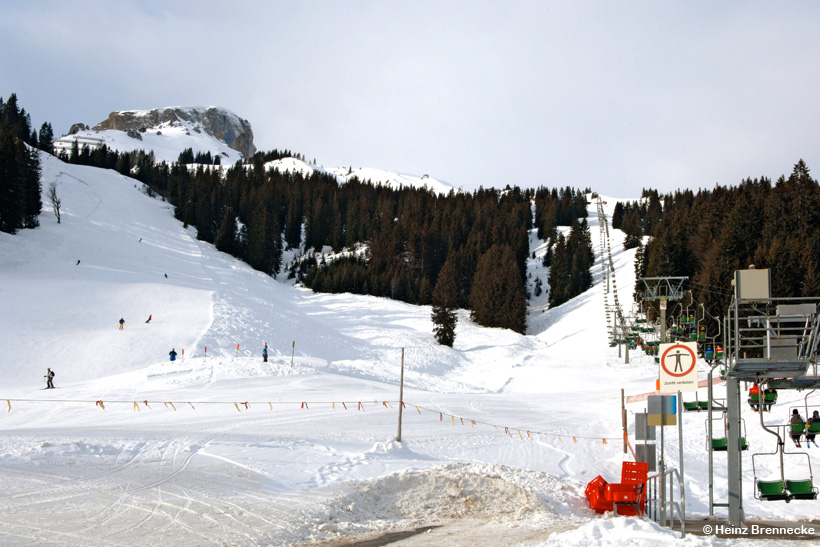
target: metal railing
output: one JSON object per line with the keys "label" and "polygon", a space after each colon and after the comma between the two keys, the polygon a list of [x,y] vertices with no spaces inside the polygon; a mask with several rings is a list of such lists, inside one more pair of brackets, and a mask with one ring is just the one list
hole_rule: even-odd
{"label": "metal railing", "polygon": [[773,360],[809,360],[818,350],[818,327],[820,327],[820,317],[817,312],[818,298],[772,298],[762,302],[741,302],[735,301],[729,311],[729,327],[736,355],[741,358],[763,358]]}
{"label": "metal railing", "polygon": [[[662,526],[674,529],[675,513],[680,524],[680,532],[685,538],[685,490],[682,478],[677,469],[673,468],[647,478],[646,516]],[[674,488],[676,482],[678,486],[679,501],[675,501]]]}

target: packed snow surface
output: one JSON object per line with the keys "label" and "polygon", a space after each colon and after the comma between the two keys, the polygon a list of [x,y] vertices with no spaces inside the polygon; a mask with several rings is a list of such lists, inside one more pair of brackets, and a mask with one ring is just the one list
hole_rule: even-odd
{"label": "packed snow surface", "polygon": [[[0,330],[3,334],[0,455],[0,538],[1,545],[343,545],[387,535],[404,545],[653,545],[679,536],[642,519],[597,515],[589,509],[582,490],[597,474],[617,483],[622,460],[620,388],[630,395],[652,391],[657,372],[653,359],[633,352],[629,365],[608,345],[604,301],[613,297],[602,282],[601,252],[610,247],[624,307],[631,301],[634,251],[623,251],[620,231],[602,237],[593,199],[589,219],[598,258],[593,289],[556,309],[546,308],[546,292],[532,298],[527,335],[478,327],[461,311],[454,348],[440,347],[432,337],[431,309],[368,296],[315,294],[284,279],[267,277],[195,238],[195,231],[175,221],[170,204],[147,196],[141,184],[113,172],[71,165],[43,156],[43,187],[55,182],[63,207],[59,226],[47,202],[39,229],[0,235]],[[703,413],[685,417],[687,515],[707,514],[707,465]],[[815,502],[759,503],[745,492],[747,515],[801,519],[815,515]],[[548,274],[540,262],[546,246],[532,234],[531,285]],[[772,442],[747,414],[748,439],[753,448],[773,452]],[[784,422],[790,405],[803,395],[784,393],[768,420]],[[725,456],[716,454],[716,500],[726,500]],[[667,463],[677,467],[678,441],[671,428],[666,440]],[[42,390],[47,366],[56,371],[55,390]],[[726,543],[723,539],[688,537],[685,544]],[[744,485],[754,484],[749,458],[745,458]],[[398,403],[402,360],[404,364],[404,409]],[[628,404],[628,423],[646,404]],[[775,463],[765,460],[757,472],[774,473]],[[260,355],[266,341],[271,351],[268,363]],[[401,409],[401,443],[396,440]]]}

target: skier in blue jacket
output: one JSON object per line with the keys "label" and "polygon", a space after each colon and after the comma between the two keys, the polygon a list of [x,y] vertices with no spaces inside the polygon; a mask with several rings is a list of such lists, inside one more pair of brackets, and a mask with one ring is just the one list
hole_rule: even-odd
{"label": "skier in blue jacket", "polygon": [[169,352],[170,360],[171,362],[175,361],[177,353],[173,347],[171,352]]}

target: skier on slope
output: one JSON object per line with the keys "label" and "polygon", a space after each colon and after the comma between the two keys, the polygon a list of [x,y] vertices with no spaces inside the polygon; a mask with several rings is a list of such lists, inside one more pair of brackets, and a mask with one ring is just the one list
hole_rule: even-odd
{"label": "skier on slope", "polygon": [[123,330],[124,328],[124,322],[125,324],[124,318],[121,318],[119,321],[119,330]]}
{"label": "skier on slope", "polygon": [[55,374],[49,367],[47,370],[47,375],[44,376],[47,380],[47,385],[46,389],[52,389],[54,388],[53,381]]}
{"label": "skier on slope", "polygon": [[170,360],[171,362],[175,361],[177,353],[176,351],[175,353],[175,348],[172,348],[171,352],[169,352]]}

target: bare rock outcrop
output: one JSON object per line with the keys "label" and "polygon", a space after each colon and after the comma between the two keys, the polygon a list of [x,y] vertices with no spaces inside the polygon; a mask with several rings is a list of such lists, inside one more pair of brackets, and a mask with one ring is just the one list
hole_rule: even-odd
{"label": "bare rock outcrop", "polygon": [[122,111],[112,112],[106,120],[94,126],[92,130],[118,130],[126,132],[131,135],[164,125],[183,125],[197,132],[202,131],[224,142],[231,148],[243,154],[246,158],[251,156],[257,151],[253,141],[253,134],[250,123],[225,109],[214,107],[166,107],[168,108],[136,111]]}

